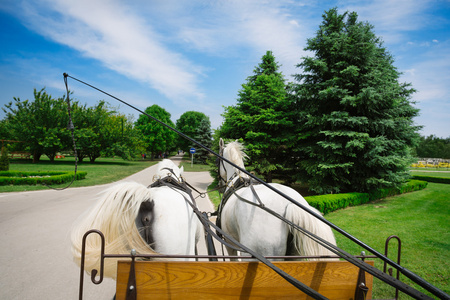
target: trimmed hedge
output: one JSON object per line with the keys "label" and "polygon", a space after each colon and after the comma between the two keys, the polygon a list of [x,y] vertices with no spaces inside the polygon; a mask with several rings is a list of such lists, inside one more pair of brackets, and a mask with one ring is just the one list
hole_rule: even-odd
{"label": "trimmed hedge", "polygon": [[305,197],[305,198],[309,204],[317,209],[324,214],[349,206],[354,206],[366,203],[370,201],[369,194],[365,193],[360,193],[352,192],[354,193],[332,194],[312,196]]}
{"label": "trimmed hedge", "polygon": [[[74,172],[64,172],[60,171],[50,172],[31,172],[9,171],[2,171],[0,174],[0,186],[5,185],[25,185],[50,184],[60,184],[64,183],[69,182],[73,179]],[[78,171],[76,174],[76,180],[86,179],[87,172],[83,171]]]}
{"label": "trimmed hedge", "polygon": [[414,174],[413,179],[421,180],[429,182],[438,183],[450,184],[450,178],[437,177],[431,176],[419,175],[415,175]]}
{"label": "trimmed hedge", "polygon": [[382,189],[374,191],[370,193],[355,193],[332,194],[312,196],[305,197],[305,199],[309,204],[317,209],[324,214],[350,206],[360,205],[371,201],[395,195],[424,189],[427,185],[427,181],[411,180],[398,189]]}

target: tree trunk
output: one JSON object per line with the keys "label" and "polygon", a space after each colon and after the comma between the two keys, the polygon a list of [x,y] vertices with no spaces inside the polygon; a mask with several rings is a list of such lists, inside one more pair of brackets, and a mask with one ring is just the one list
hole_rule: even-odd
{"label": "tree trunk", "polygon": [[273,178],[272,178],[273,176],[271,175],[273,175],[271,171],[269,171],[265,176],[265,180],[267,183],[271,183]]}
{"label": "tree trunk", "polygon": [[39,162],[40,158],[42,154],[43,153],[34,152],[33,155],[33,163],[35,163]]}

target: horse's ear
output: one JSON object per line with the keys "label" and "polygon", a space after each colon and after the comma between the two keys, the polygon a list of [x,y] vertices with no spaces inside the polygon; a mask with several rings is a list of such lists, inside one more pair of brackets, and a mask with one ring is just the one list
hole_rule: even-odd
{"label": "horse's ear", "polygon": [[184,166],[181,166],[180,169],[180,173],[181,175],[184,171]]}
{"label": "horse's ear", "polygon": [[219,143],[219,155],[222,156],[224,151],[224,142],[222,138],[220,138]]}

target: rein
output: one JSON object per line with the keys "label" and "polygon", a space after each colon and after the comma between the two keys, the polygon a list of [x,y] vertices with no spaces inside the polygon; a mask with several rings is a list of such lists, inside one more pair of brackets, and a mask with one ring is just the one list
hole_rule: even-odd
{"label": "rein", "polygon": [[[355,243],[373,254],[384,262],[395,268],[411,280],[435,295],[441,298],[448,298],[447,294],[438,288],[432,285],[416,274],[385,256],[381,253],[358,239],[341,228],[299,202],[253,175],[224,157],[198,142],[192,138],[152,116],[122,100],[96,87],[64,73],[64,79],[67,86],[67,78],[69,77],[106,95],[143,114],[165,127],[175,132],[180,136],[199,146],[217,157],[233,166],[242,172],[281,196],[290,202],[312,215]],[[359,267],[394,287],[409,295],[419,299],[432,299],[415,289],[367,264],[364,263]],[[323,296],[312,290],[308,287],[294,279],[289,279],[281,273],[287,274],[280,270],[264,258],[242,245],[243,251],[247,252],[274,270],[289,282],[307,294],[312,295],[317,299],[324,299]],[[222,231],[214,224],[213,224],[201,214],[194,205],[193,209],[199,217],[202,222],[210,223],[217,230]],[[355,265],[359,266],[361,261],[357,260],[352,256],[346,257],[341,254],[343,258]],[[217,236],[208,227],[204,230],[209,230],[213,236]],[[188,201],[191,206],[194,204]],[[235,242],[230,238],[230,242]]]}

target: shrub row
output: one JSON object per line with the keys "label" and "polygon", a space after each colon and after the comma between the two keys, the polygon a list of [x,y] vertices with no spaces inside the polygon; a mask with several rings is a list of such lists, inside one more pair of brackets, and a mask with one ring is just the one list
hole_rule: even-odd
{"label": "shrub row", "polygon": [[[75,172],[50,172],[31,172],[9,171],[0,171],[0,186],[5,185],[25,185],[50,184],[60,184],[68,182],[72,180]],[[76,180],[86,179],[87,172],[83,171],[78,171],[76,174]]]}
{"label": "shrub row", "polygon": [[415,175],[414,174],[413,179],[421,180],[429,182],[438,183],[450,184],[450,178],[437,177],[431,176]]}
{"label": "shrub row", "polygon": [[305,197],[305,198],[309,204],[317,209],[324,214],[343,208],[350,206],[354,206],[366,203],[370,201],[369,193],[360,193],[354,192],[352,193],[332,194],[312,196]]}
{"label": "shrub row", "polygon": [[398,189],[382,189],[374,191],[370,193],[359,193],[355,192],[351,193],[334,194],[311,196],[305,197],[305,198],[309,204],[317,209],[324,214],[350,206],[354,206],[363,204],[374,200],[408,192],[424,189],[427,185],[427,181],[411,180],[409,182]]}

